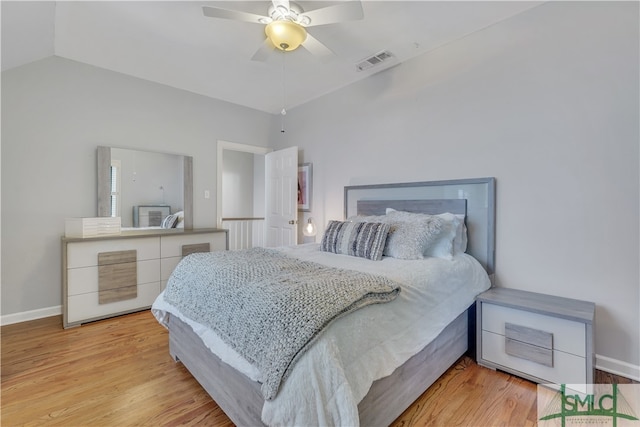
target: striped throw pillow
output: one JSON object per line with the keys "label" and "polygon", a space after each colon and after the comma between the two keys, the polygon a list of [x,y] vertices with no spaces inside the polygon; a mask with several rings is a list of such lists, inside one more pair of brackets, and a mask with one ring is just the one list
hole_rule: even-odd
{"label": "striped throw pillow", "polygon": [[388,224],[369,222],[352,222],[330,221],[323,236],[321,244],[321,250],[334,253],[360,257],[372,260],[381,260],[390,226]]}

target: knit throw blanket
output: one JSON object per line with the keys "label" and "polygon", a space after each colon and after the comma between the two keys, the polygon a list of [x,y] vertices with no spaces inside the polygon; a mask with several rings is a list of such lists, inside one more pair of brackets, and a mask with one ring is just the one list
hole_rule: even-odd
{"label": "knit throw blanket", "polygon": [[367,305],[392,301],[400,291],[398,284],[386,278],[370,274],[324,266],[316,263],[295,259],[273,249],[255,248],[250,250],[197,253],[184,258],[174,271],[167,285],[164,298],[186,316],[213,329],[223,340],[259,369],[262,375],[261,391],[266,400],[272,400],[295,363],[329,323],[341,316]]}

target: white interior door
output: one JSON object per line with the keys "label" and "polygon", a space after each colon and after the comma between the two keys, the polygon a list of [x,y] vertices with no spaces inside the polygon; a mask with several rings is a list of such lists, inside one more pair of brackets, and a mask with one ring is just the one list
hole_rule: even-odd
{"label": "white interior door", "polygon": [[285,149],[265,154],[265,208],[266,212],[265,223],[265,245],[268,247],[285,246],[297,244],[297,217],[298,147],[292,147]]}

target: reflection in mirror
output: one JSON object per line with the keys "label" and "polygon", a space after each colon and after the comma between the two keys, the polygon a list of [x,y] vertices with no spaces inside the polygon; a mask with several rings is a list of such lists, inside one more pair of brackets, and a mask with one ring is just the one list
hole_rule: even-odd
{"label": "reflection in mirror", "polygon": [[122,228],[137,227],[160,227],[168,214],[180,214],[181,221],[174,222],[179,227],[192,228],[192,158],[187,156],[108,147],[98,147],[98,216],[106,216],[121,217]]}

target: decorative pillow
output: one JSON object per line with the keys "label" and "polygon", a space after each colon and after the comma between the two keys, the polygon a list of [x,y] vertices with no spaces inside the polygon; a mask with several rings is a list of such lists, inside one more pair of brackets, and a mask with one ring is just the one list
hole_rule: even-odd
{"label": "decorative pillow", "polygon": [[461,214],[444,213],[435,215],[397,211],[391,208],[387,208],[385,213],[390,214],[401,212],[409,221],[413,218],[428,217],[437,217],[444,220],[443,231],[436,241],[425,251],[425,256],[437,257],[451,259],[454,254],[465,252],[467,247],[467,229],[465,223],[465,215]]}
{"label": "decorative pillow", "polygon": [[372,260],[381,260],[390,227],[388,224],[368,222],[352,222],[330,221],[326,229],[321,242],[321,250],[323,251],[360,257]]}
{"label": "decorative pillow", "polygon": [[406,260],[422,259],[426,256],[435,256],[451,258],[451,254],[441,254],[439,250],[433,253],[428,250],[437,242],[445,222],[444,220],[435,216],[398,211],[390,208],[386,210],[389,215],[375,216],[350,216],[347,221],[360,222],[380,222],[390,224],[390,229],[383,255]]}
{"label": "decorative pillow", "polygon": [[438,244],[443,240],[442,235],[447,232],[446,222],[441,218],[435,216],[398,211],[391,211],[386,216],[385,222],[392,225],[385,250],[384,254],[395,258],[406,259],[422,259],[428,256],[434,256],[451,259],[452,255],[452,246],[447,253],[447,247],[441,248]]}
{"label": "decorative pillow", "polygon": [[177,225],[178,220],[178,216],[174,214],[173,215],[169,215],[163,219],[162,224],[161,222],[161,227],[166,229],[173,228]]}

